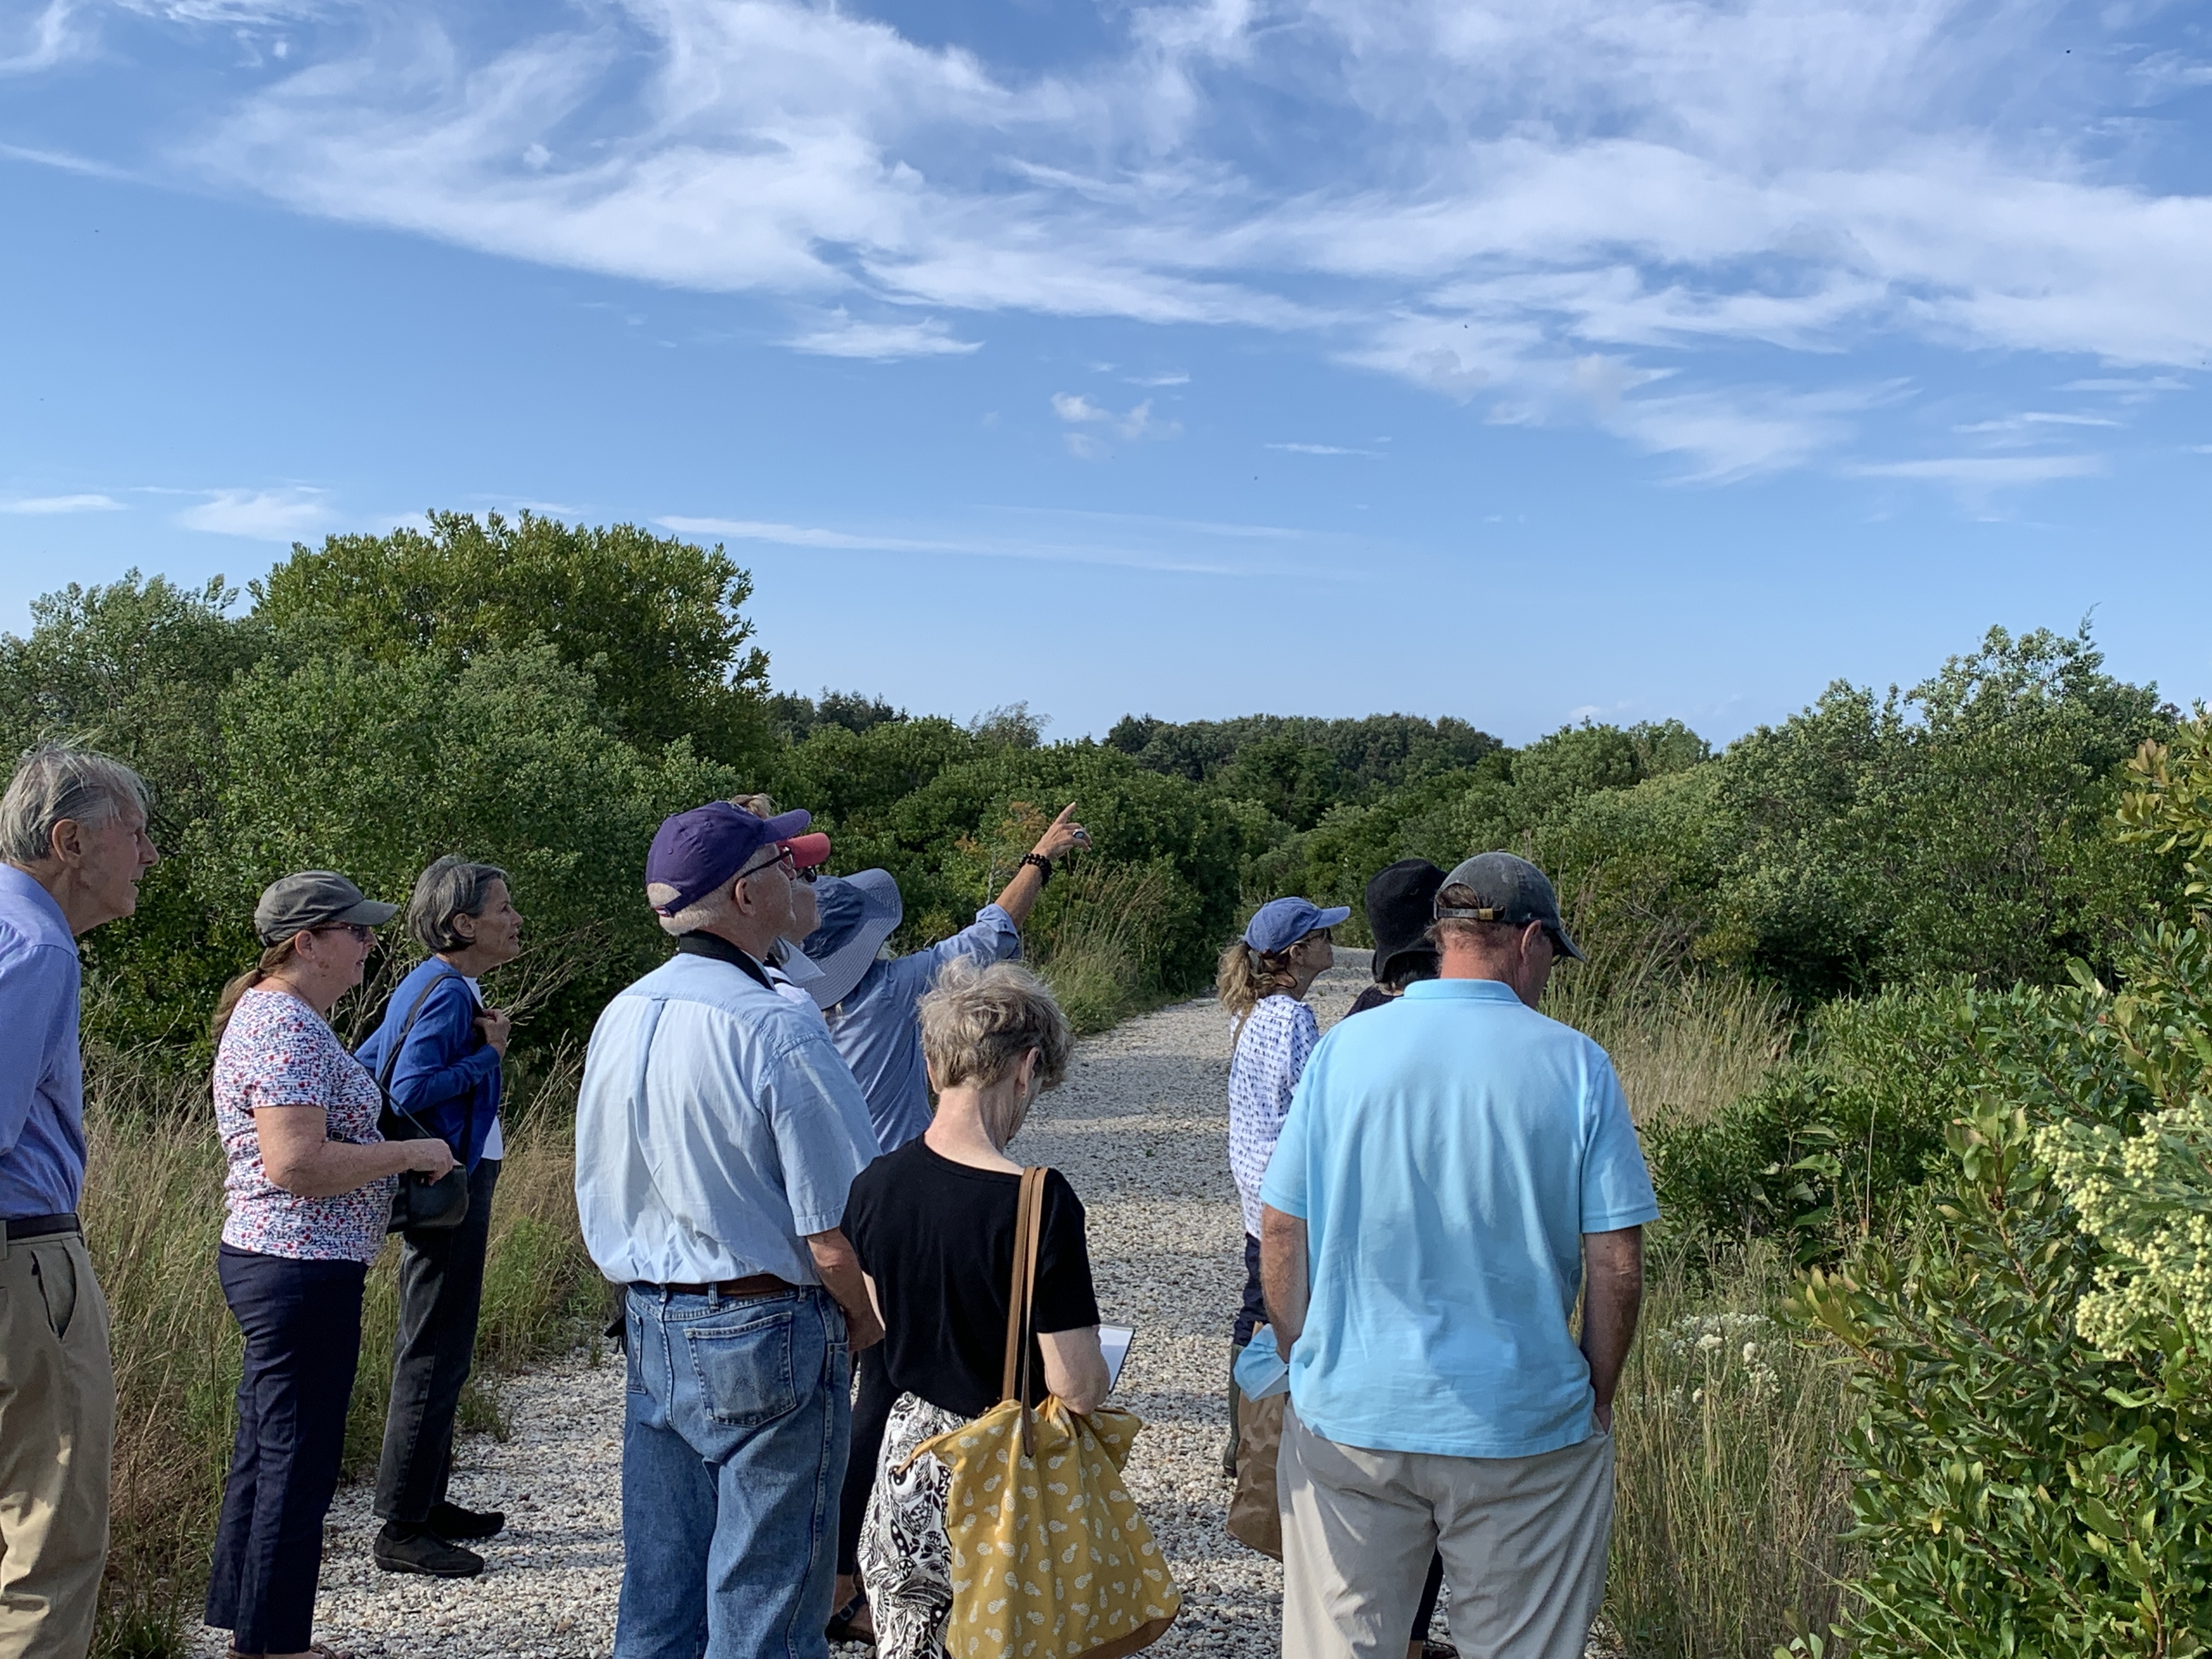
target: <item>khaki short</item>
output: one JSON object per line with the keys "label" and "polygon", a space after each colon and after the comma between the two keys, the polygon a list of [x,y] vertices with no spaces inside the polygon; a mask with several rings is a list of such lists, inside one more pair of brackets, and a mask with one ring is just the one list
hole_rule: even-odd
{"label": "khaki short", "polygon": [[1451,1638],[1466,1659],[1579,1659],[1602,1600],[1613,1501],[1612,1436],[1600,1433],[1576,1446],[1525,1458],[1486,1459],[1369,1450],[1340,1445],[1312,1433],[1286,1408],[1278,1468],[1285,1560],[1284,1659],[1401,1659],[1432,1553],[1441,1553],[1451,1592]]}
{"label": "khaki short", "polygon": [[82,1659],[91,1641],[107,1542],[109,1486],[115,1409],[107,1311],[82,1237],[73,1233],[0,1243],[0,1659]]}

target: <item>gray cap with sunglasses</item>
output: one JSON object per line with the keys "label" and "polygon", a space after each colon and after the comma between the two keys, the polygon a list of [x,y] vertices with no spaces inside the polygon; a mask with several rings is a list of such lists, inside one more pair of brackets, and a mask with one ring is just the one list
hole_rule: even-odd
{"label": "gray cap with sunglasses", "polygon": [[[1540,922],[1560,953],[1577,960],[1586,959],[1567,933],[1560,919],[1554,886],[1535,865],[1509,853],[1496,850],[1464,860],[1446,876],[1434,908],[1434,917],[1522,925]],[[1456,908],[1444,904],[1442,894],[1455,887],[1466,887],[1475,895],[1475,906]]]}
{"label": "gray cap with sunglasses", "polygon": [[254,929],[264,945],[274,945],[300,933],[342,926],[380,927],[398,914],[397,904],[368,899],[356,884],[343,875],[325,871],[311,871],[288,875],[270,884],[260,896],[254,912]]}

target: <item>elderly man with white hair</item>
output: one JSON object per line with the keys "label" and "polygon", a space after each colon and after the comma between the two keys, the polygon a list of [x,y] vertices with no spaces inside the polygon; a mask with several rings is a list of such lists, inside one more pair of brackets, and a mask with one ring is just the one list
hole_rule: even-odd
{"label": "elderly man with white hair", "polygon": [[0,799],[0,1218],[5,1221],[0,1251],[0,1654],[6,1659],[81,1659],[90,1645],[106,1546],[114,1401],[106,1312],[76,1212],[86,1170],[76,937],[136,910],[137,883],[159,856],[148,833],[146,787],[130,767],[90,750],[49,744],[31,752]]}
{"label": "elderly man with white hair", "polygon": [[803,811],[764,817],[718,801],[665,820],[647,858],[647,893],[678,954],[615,997],[592,1034],[578,1106],[576,1194],[585,1240],[596,1265],[625,1291],[629,1382],[623,1440],[624,1568],[614,1648],[615,1659],[824,1659],[834,1568],[834,1508],[848,1454],[851,1352],[880,1339],[881,1328],[842,1222],[852,1180],[878,1153],[865,1099],[818,1017],[778,994],[764,965],[775,945],[795,932],[792,842],[808,824]]}

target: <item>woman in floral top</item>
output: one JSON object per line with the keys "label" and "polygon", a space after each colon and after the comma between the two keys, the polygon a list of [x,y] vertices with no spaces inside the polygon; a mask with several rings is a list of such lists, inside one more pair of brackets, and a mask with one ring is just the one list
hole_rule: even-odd
{"label": "woman in floral top", "polygon": [[257,965],[227,985],[216,1012],[215,1114],[228,1164],[228,1211],[217,1263],[225,1296],[246,1336],[237,1431],[206,1602],[206,1623],[233,1632],[235,1654],[295,1659],[328,1651],[310,1643],[324,1521],[337,1480],[358,1347],[364,1271],[383,1241],[395,1176],[407,1170],[440,1176],[453,1166],[452,1151],[438,1138],[386,1143],[378,1128],[381,1097],[375,1082],[332,1034],[326,1018],[340,995],[360,982],[374,932],[397,907],[368,900],[343,876],[316,871],[285,878],[263,891],[254,919],[264,951]]}

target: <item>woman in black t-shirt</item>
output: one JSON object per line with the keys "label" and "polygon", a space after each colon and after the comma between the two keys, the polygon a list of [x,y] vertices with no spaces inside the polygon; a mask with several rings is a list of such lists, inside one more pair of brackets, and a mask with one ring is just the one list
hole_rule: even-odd
{"label": "woman in black t-shirt", "polygon": [[[842,1228],[858,1255],[884,1327],[884,1363],[898,1397],[891,1411],[860,1543],[860,1571],[883,1659],[930,1659],[939,1653],[952,1599],[944,1512],[950,1473],[934,1455],[912,1456],[916,1446],[986,1412],[1000,1401],[1022,1165],[1004,1153],[1039,1092],[1060,1082],[1071,1048],[1067,1022],[1043,984],[1017,964],[950,963],[920,1006],[924,1054],[939,1100],[923,1137],[878,1159],[854,1181]],[[1079,1200],[1056,1170],[1044,1179],[1030,1376],[1032,1403],[1052,1394],[1077,1415],[1097,1410],[1109,1390]]]}

